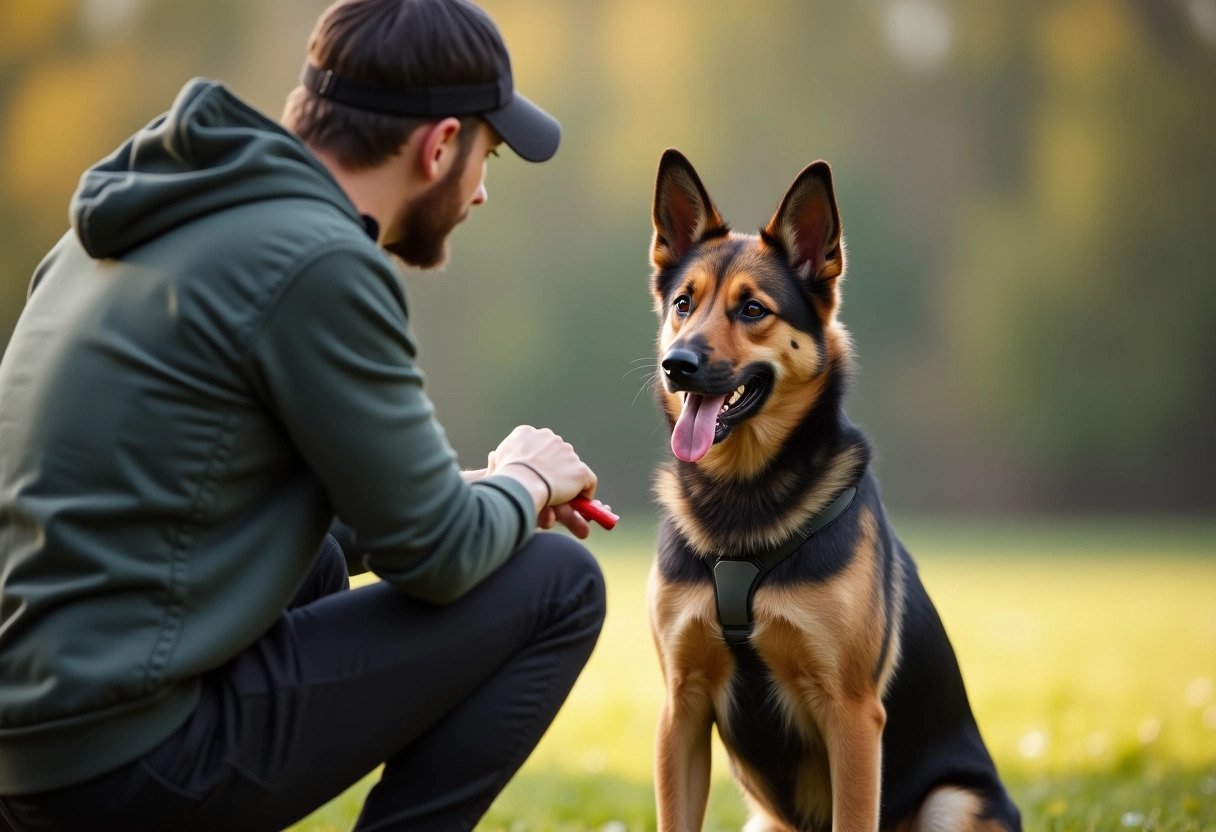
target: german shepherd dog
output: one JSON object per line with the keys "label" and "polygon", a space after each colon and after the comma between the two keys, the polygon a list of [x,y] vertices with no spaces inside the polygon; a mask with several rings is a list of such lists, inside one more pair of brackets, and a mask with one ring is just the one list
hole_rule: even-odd
{"label": "german shepherd dog", "polygon": [[657,399],[672,429],[674,460],[660,471],[655,489],[664,514],[648,592],[649,616],[667,689],[656,736],[656,792],[660,831],[700,830],[710,785],[711,727],[715,722],[752,815],[746,832],[800,831],[993,832],[1021,829],[1020,815],[1004,789],[973,718],[953,649],[911,559],[886,518],[870,463],[870,445],[841,409],[850,371],[850,338],[837,319],[844,264],[842,229],[829,166],[820,160],[801,172],[758,237],[730,232],[687,158],[669,149],[659,163],[653,211],[652,286],[659,318]]}

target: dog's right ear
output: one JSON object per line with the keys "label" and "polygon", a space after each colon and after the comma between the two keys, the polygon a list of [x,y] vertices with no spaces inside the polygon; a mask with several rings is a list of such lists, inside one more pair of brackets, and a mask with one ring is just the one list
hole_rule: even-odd
{"label": "dog's right ear", "polygon": [[676,264],[707,231],[726,227],[690,162],[677,150],[671,148],[665,151],[659,163],[653,209],[654,234],[651,249],[651,261],[660,270]]}

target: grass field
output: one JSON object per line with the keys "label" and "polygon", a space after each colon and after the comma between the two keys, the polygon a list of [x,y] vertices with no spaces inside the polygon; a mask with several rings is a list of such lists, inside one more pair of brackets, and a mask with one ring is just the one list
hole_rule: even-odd
{"label": "grass field", "polygon": [[[956,648],[980,728],[1023,814],[1027,830],[1169,830],[1216,832],[1216,527],[1161,523],[1152,525],[1062,524],[1030,527],[901,523],[897,525],[914,556]],[[645,619],[644,590],[654,532],[650,518],[639,518],[593,540],[608,581],[609,615],[597,649],[561,714],[527,764],[490,810],[478,830],[510,832],[628,832],[655,828],[650,759],[653,731],[663,691]],[[745,819],[744,807],[729,777],[723,750],[717,744],[707,830],[738,830]],[[349,829],[373,776],[293,828],[293,832]]]}

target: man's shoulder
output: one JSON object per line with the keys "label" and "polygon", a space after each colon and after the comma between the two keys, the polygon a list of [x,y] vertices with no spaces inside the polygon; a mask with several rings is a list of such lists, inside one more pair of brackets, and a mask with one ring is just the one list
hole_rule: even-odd
{"label": "man's shoulder", "polygon": [[332,266],[339,261],[351,280],[362,276],[379,281],[396,274],[391,262],[368,233],[358,216],[322,200],[297,197],[275,197],[230,207],[195,221],[163,240],[159,250],[148,255],[160,265],[172,266],[176,281],[200,286],[217,281],[246,286],[256,294],[276,293],[322,258]]}
{"label": "man's shoulder", "polygon": [[362,222],[337,206],[322,200],[303,197],[274,197],[228,208],[212,217],[219,238],[231,244],[274,245],[303,256],[320,247],[345,244],[355,251],[363,253],[378,251],[375,241],[369,236]]}

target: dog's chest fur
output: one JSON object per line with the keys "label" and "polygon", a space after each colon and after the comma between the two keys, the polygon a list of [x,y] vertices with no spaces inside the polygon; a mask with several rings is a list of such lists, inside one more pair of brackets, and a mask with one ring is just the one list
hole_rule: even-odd
{"label": "dog's chest fur", "polygon": [[746,791],[799,828],[830,826],[832,800],[827,756],[820,727],[825,724],[824,709],[865,689],[884,688],[894,663],[894,654],[885,648],[893,634],[889,619],[895,613],[886,596],[891,583],[875,513],[861,499],[835,523],[803,546],[769,574],[754,593],[754,630],[750,648],[728,649],[718,621],[713,582],[707,562],[684,542],[672,521],[664,524],[650,587],[652,624],[667,680],[688,707],[708,707],[731,758],[732,768]]}

